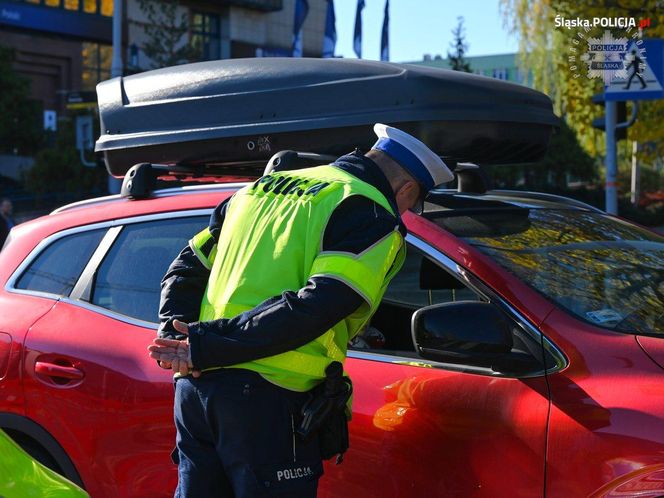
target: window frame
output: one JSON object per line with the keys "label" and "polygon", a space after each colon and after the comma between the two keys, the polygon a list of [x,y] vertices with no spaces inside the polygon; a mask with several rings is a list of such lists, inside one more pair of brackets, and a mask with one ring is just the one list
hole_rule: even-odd
{"label": "window frame", "polygon": [[[141,320],[125,315],[91,303],[85,300],[86,293],[94,284],[94,278],[99,267],[110,250],[114,242],[126,225],[169,219],[202,216],[208,217],[212,214],[213,208],[204,208],[142,215],[96,223],[64,230],[51,235],[40,242],[29,254],[9,278],[5,286],[7,292],[45,298],[73,305],[128,324],[154,330],[158,328],[158,323]],[[100,242],[98,248],[94,251],[69,295],[65,296],[38,291],[16,288],[15,284],[32,262],[51,244],[66,236],[104,228],[108,229]]]}
{"label": "window frame", "polygon": [[529,336],[543,347],[545,352],[553,359],[555,366],[551,368],[515,376],[505,375],[489,369],[472,365],[443,363],[432,360],[395,355],[357,349],[348,349],[347,356],[349,358],[420,367],[497,377],[518,378],[530,378],[539,377],[562,370],[569,364],[567,359],[560,349],[545,336],[530,321],[485,284],[446,255],[415,235],[409,233],[405,239],[406,243],[412,246],[457,278],[470,289],[477,294],[479,298],[497,306]]}
{"label": "window frame", "polygon": [[[189,42],[192,43],[196,37],[201,40],[201,47],[200,60],[205,61],[220,60],[222,56],[221,46],[222,36],[222,14],[215,12],[211,12],[194,9],[190,11],[189,34]],[[216,41],[218,56],[214,58],[205,57],[205,41],[209,45]],[[194,22],[195,16],[201,16],[202,21],[200,25]],[[216,28],[216,32],[208,30],[213,21],[215,22]],[[206,21],[208,29],[206,30]]]}

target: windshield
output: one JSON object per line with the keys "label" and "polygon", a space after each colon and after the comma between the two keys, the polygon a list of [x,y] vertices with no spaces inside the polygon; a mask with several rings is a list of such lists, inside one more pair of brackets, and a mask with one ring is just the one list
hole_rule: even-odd
{"label": "windshield", "polygon": [[509,209],[479,210],[469,213],[451,211],[431,213],[428,217],[440,226],[462,238],[492,258],[509,271],[577,317],[596,325],[618,331],[637,334],[664,335],[664,237],[600,213],[585,211],[515,208]]}

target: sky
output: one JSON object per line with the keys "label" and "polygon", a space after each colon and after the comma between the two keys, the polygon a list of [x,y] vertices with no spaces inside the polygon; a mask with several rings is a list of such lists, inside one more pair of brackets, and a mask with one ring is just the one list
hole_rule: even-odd
{"label": "sky", "polygon": [[[395,62],[402,62],[422,60],[424,54],[440,54],[445,58],[453,37],[451,31],[457,24],[457,16],[463,16],[467,42],[469,46],[467,56],[473,56],[517,52],[518,41],[515,35],[510,35],[503,25],[503,19],[499,12],[499,0],[390,0],[390,61]],[[363,30],[362,55],[364,59],[379,60],[381,33],[385,0],[365,0],[365,7],[362,12]],[[357,0],[335,0],[337,42],[335,54],[350,58],[355,57],[352,44]]]}

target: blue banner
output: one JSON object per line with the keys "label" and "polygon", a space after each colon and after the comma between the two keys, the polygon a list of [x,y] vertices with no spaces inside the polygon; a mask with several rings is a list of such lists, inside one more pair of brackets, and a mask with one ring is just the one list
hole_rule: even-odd
{"label": "blue banner", "polygon": [[308,0],[295,0],[295,9],[293,33],[293,41],[291,53],[293,57],[303,57],[302,34],[302,27],[308,14],[309,9]]}
{"label": "blue banner", "polygon": [[382,29],[381,41],[380,60],[383,61],[389,61],[389,4],[389,0],[386,0],[384,12],[384,19]]}
{"label": "blue banner", "polygon": [[333,0],[328,0],[324,37],[323,41],[322,58],[329,58],[334,57],[335,48],[337,39],[335,13]]}
{"label": "blue banner", "polygon": [[362,58],[362,47],[361,49],[362,41],[362,11],[365,6],[365,0],[358,0],[356,13],[354,33],[353,42],[353,47],[354,51],[358,58]]}

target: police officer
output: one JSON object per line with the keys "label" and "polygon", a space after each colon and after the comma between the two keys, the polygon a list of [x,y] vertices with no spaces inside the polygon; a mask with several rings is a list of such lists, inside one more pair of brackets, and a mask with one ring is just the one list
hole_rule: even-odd
{"label": "police officer", "polygon": [[376,123],[377,142],[365,156],[358,152],[341,157],[333,164],[300,170],[270,173],[242,189],[215,209],[208,228],[196,235],[169,268],[162,282],[159,337],[148,348],[152,357],[176,372],[175,417],[177,436],[174,458],[179,464],[179,480],[175,497],[315,497],[322,466],[317,438],[301,439],[296,434],[301,410],[313,390],[325,377],[325,369],[332,361],[344,362],[348,343],[369,320],[405,256],[405,228],[399,216],[419,203],[429,189],[454,177],[441,159],[420,141],[396,128]]}

